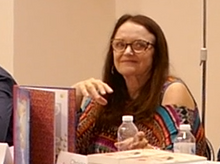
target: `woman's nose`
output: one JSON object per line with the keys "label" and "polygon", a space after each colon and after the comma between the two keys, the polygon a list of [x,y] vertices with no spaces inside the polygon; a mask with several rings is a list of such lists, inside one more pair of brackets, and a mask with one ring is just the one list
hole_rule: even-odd
{"label": "woman's nose", "polygon": [[127,55],[133,55],[134,53],[133,49],[132,49],[131,45],[127,45],[127,47],[125,49],[124,54]]}

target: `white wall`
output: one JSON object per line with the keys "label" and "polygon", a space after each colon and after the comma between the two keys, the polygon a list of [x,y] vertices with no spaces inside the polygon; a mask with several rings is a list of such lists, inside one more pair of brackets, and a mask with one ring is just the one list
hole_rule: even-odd
{"label": "white wall", "polygon": [[[202,33],[203,27],[203,5],[201,0],[168,0],[164,1],[158,0],[122,0],[118,1],[116,0],[116,16],[118,17],[122,14],[127,12],[130,13],[141,13],[150,16],[160,24],[167,38],[170,53],[172,72],[184,79],[190,88],[197,101],[201,111],[201,97],[202,67],[200,67],[200,50],[203,46],[203,37]],[[220,0],[213,0],[211,1],[207,1],[207,45],[208,50],[207,73],[207,89],[206,122],[205,120],[206,128],[206,135],[212,143],[216,152],[220,145],[220,128],[216,125],[220,125],[220,120],[218,119],[220,115],[218,95],[220,95],[220,75],[218,74],[220,59],[219,55],[220,51],[219,49],[220,31],[219,32],[220,21],[219,16],[220,4]]]}

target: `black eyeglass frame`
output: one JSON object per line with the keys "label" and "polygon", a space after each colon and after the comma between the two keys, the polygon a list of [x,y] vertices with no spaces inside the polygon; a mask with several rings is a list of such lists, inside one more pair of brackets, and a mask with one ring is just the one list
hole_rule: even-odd
{"label": "black eyeglass frame", "polygon": [[[112,39],[111,41],[111,45],[114,51],[115,50],[117,52],[124,52],[127,48],[129,46],[131,47],[132,51],[136,53],[140,53],[145,51],[149,48],[149,44],[150,45],[154,47],[154,44],[148,41],[140,39],[132,41],[131,43],[126,43],[125,40],[121,39]],[[146,46],[145,47],[143,50],[138,50],[133,48],[134,43],[138,43],[137,42],[145,43]],[[120,42],[125,44],[125,47],[124,48],[120,50],[116,48],[115,49],[114,42],[115,41],[122,41]]]}

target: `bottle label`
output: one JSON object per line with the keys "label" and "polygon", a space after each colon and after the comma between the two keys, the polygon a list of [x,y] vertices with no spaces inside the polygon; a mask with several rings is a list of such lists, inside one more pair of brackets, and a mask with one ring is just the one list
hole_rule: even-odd
{"label": "bottle label", "polygon": [[183,143],[180,142],[178,143],[174,143],[174,152],[179,153],[180,153],[195,154],[196,152],[196,148],[195,143],[187,143],[181,142]]}

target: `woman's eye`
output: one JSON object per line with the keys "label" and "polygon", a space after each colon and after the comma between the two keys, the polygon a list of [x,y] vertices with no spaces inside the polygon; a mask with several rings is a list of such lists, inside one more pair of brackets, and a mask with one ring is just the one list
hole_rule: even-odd
{"label": "woman's eye", "polygon": [[146,45],[142,43],[135,43],[134,45],[135,49],[142,49],[146,47]]}
{"label": "woman's eye", "polygon": [[120,48],[124,48],[125,46],[126,45],[122,42],[118,42],[117,44],[116,42],[116,47]]}

